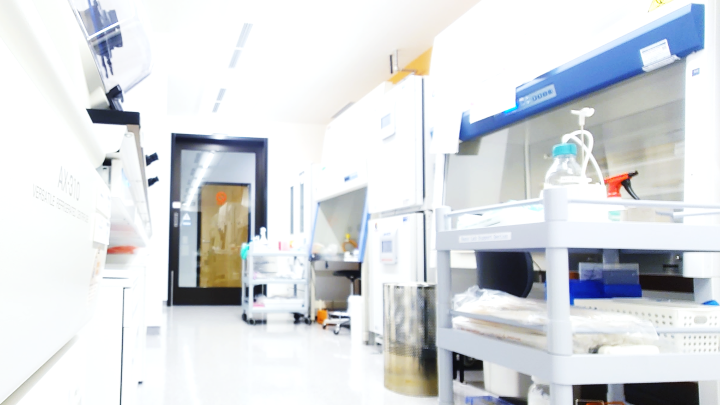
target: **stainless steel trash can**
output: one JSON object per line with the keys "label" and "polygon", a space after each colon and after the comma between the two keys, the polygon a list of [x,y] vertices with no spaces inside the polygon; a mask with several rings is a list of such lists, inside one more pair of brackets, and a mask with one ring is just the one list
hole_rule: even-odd
{"label": "stainless steel trash can", "polygon": [[383,287],[384,310],[384,383],[386,388],[401,394],[415,396],[438,396],[437,363],[436,330],[436,288],[434,284],[420,283],[387,283]]}

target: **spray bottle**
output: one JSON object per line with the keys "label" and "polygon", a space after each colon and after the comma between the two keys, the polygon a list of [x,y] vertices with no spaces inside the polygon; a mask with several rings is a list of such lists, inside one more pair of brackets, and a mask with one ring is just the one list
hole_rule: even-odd
{"label": "spray bottle", "polygon": [[637,195],[632,188],[631,182],[631,178],[639,174],[638,170],[634,172],[625,173],[604,179],[608,189],[607,196],[609,198],[621,198],[620,188],[622,185],[625,189],[632,198],[636,200],[641,200]]}
{"label": "spray bottle", "polygon": [[[634,191],[631,184],[631,178],[639,174],[638,171],[625,173],[604,179],[607,186],[607,196],[609,199],[614,198],[621,198],[620,188],[623,187],[633,199],[638,200],[640,199]],[[623,208],[619,210],[610,210],[608,216],[611,221],[618,221],[622,220],[622,210],[624,207],[620,207]]]}

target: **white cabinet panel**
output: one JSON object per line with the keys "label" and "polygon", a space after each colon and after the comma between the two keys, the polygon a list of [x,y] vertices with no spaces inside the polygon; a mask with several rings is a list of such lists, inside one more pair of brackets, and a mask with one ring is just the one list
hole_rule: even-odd
{"label": "white cabinet panel", "polygon": [[417,207],[423,204],[424,192],[423,188],[424,176],[423,170],[424,150],[423,139],[424,135],[423,124],[423,78],[412,76],[399,83],[390,91],[384,95],[381,106],[373,120],[375,127],[370,141],[371,149],[368,160],[369,212],[376,213],[411,207]]}
{"label": "white cabinet panel", "polygon": [[121,383],[121,393],[120,391],[121,400],[120,404],[125,405],[135,405],[137,401],[138,373],[138,368],[139,360],[137,355],[138,351],[137,344],[139,340],[139,327],[135,326],[123,328],[122,360]]}
{"label": "white cabinet panel", "polygon": [[137,386],[142,377],[142,370],[146,328],[144,321],[144,269],[139,270],[127,270],[126,278],[104,279],[100,288],[96,314],[83,332],[83,338],[88,346],[87,377],[85,403],[101,405],[134,405],[137,400]]}
{"label": "white cabinet panel", "polygon": [[424,214],[419,213],[405,215],[374,220],[369,221],[368,233],[370,306],[369,327],[370,332],[383,335],[383,284],[395,282],[420,282],[425,281]]}
{"label": "white cabinet panel", "polygon": [[316,200],[323,201],[364,187],[368,184],[367,169],[368,159],[375,151],[371,149],[371,144],[377,133],[377,117],[380,105],[385,94],[391,86],[389,82],[385,82],[374,89],[336,118],[327,126],[323,146],[322,163],[319,174]]}

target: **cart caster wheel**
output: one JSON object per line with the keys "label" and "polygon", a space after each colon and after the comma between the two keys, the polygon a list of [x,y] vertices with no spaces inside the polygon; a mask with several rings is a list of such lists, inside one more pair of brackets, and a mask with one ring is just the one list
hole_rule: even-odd
{"label": "cart caster wheel", "polygon": [[255,325],[256,323],[257,322],[253,319],[249,319],[248,322],[251,325]]}
{"label": "cart caster wheel", "polygon": [[297,313],[294,313],[293,316],[294,316],[294,320],[295,322],[299,322],[302,318],[302,315]]}
{"label": "cart caster wheel", "polygon": [[305,318],[305,322],[307,325],[311,325],[312,324],[312,320],[308,318]]}
{"label": "cart caster wheel", "polygon": [[325,329],[326,329],[327,325],[323,325],[322,328]]}
{"label": "cart caster wheel", "polygon": [[335,330],[332,332],[336,335],[340,335],[339,334],[340,331],[336,329],[337,330]]}
{"label": "cart caster wheel", "polygon": [[242,315],[242,320],[247,322],[247,316],[244,312]]}

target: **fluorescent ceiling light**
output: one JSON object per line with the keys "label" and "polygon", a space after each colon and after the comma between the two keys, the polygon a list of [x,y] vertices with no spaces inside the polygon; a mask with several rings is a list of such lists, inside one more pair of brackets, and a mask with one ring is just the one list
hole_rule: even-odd
{"label": "fluorescent ceiling light", "polygon": [[195,176],[189,189],[184,203],[187,207],[197,195],[202,184],[204,178],[208,170],[212,165],[217,155],[214,150],[209,153],[205,152],[198,154],[196,160],[199,164],[199,168],[196,172]]}
{"label": "fluorescent ceiling light", "polygon": [[235,49],[233,52],[229,66],[229,68],[234,69],[237,65],[237,63],[241,54],[242,50],[240,49]]}
{"label": "fluorescent ceiling light", "polygon": [[244,48],[249,35],[253,25],[248,23],[244,23],[238,41],[236,45],[236,48]]}
{"label": "fluorescent ceiling light", "polygon": [[[234,69],[238,66],[239,59],[245,46],[253,26],[253,25],[248,23],[244,23],[240,34],[238,40],[232,53],[231,59],[229,65],[229,69]],[[212,110],[212,113],[217,113],[224,96],[226,88],[221,88]]]}

